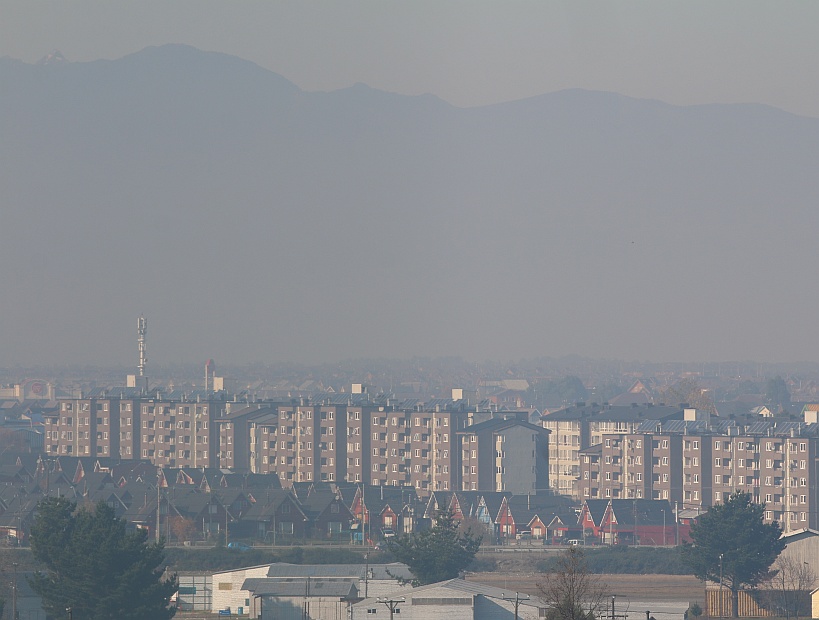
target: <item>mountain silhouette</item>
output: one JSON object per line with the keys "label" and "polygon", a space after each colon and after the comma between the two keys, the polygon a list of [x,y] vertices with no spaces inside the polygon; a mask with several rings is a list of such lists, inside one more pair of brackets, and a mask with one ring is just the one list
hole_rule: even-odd
{"label": "mountain silhouette", "polygon": [[275,73],[238,58],[177,45],[150,48],[114,61],[25,63],[0,58],[1,262],[6,268],[0,336],[0,362],[135,362],[133,319],[143,312],[150,320],[149,348],[156,363],[199,359],[320,361],[364,356],[459,355],[477,359],[576,354],[631,359],[812,359],[816,292],[811,248],[819,225],[819,121],[759,105],[676,106],[601,92],[571,90],[485,107],[459,109],[431,95],[408,97],[358,85],[332,92],[307,92]]}

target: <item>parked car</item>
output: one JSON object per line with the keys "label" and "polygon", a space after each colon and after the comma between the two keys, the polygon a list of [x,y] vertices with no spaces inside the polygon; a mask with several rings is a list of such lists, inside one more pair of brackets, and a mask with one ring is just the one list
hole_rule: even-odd
{"label": "parked car", "polygon": [[382,530],[383,539],[384,538],[386,539],[391,538],[396,536],[395,531],[389,528],[386,528]]}
{"label": "parked car", "polygon": [[231,542],[226,546],[230,549],[234,549],[240,551],[247,551],[252,549],[252,547],[244,543],[238,542]]}

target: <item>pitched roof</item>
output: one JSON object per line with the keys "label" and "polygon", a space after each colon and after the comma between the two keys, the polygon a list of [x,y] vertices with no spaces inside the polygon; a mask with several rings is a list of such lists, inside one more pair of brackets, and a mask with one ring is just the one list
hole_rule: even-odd
{"label": "pitched roof", "polygon": [[353,598],[357,597],[358,591],[356,585],[357,579],[353,578],[346,579],[342,578],[317,578],[306,577],[304,578],[272,579],[268,578],[247,578],[242,584],[241,589],[252,592],[254,596],[303,597],[314,597]]}
{"label": "pitched roof", "polygon": [[[515,589],[506,590],[463,579],[451,579],[451,580],[430,584],[402,591],[401,596],[405,597],[409,603],[413,599],[429,599],[430,603],[434,604],[435,599],[441,599],[443,605],[445,600],[460,597],[454,597],[449,594],[443,595],[446,591],[462,594],[461,598],[474,599],[480,597],[509,601],[510,606],[514,601]],[[519,599],[519,605],[541,609],[548,606],[547,602],[540,598],[532,596],[526,599]],[[373,598],[354,604],[355,608],[370,605]],[[437,590],[443,590],[440,596],[429,596]]]}
{"label": "pitched roof", "polygon": [[513,417],[507,418],[501,418],[497,417],[464,428],[457,431],[458,434],[469,434],[478,433],[486,431],[498,432],[515,426],[519,426],[542,433],[548,433],[549,430],[541,426],[537,426],[530,423]]}
{"label": "pitched roof", "polygon": [[396,562],[384,564],[338,564],[300,565],[285,563],[272,563],[268,572],[268,577],[355,577],[364,580],[369,569],[369,580],[413,579],[413,575],[406,564]]}

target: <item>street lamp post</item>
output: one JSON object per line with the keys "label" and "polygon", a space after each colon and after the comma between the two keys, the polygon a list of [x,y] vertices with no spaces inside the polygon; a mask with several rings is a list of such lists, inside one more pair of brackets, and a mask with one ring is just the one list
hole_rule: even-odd
{"label": "street lamp post", "polygon": [[615,620],[615,599],[616,595],[612,594],[614,595],[611,595],[611,620]]}
{"label": "street lamp post", "polygon": [[723,618],[723,560],[724,554],[719,554],[720,566],[719,593],[719,616]]}

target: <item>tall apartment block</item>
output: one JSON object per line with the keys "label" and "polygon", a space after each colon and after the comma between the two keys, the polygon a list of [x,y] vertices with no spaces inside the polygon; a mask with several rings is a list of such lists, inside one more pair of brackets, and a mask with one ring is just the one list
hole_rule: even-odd
{"label": "tall apartment block", "polygon": [[[332,395],[312,401],[304,399],[288,403],[261,403],[230,411],[215,423],[219,428],[219,465],[241,471],[277,474],[285,486],[294,482],[315,481],[341,481],[380,486],[413,486],[422,492],[456,490],[487,484],[489,490],[526,488],[523,492],[533,492],[547,488],[548,482],[546,430],[521,420],[511,413],[495,414],[448,399],[395,402],[388,398],[370,400],[366,395]],[[517,440],[527,441],[525,451],[517,450]],[[497,436],[507,443],[498,451]],[[462,466],[462,454],[467,454],[467,467]],[[474,428],[475,441],[465,434]],[[468,481],[464,487],[462,470],[467,472]],[[476,423],[487,417],[492,423]],[[464,442],[470,444],[465,453]]]}
{"label": "tall apartment block", "polygon": [[216,422],[220,429],[220,466],[263,473],[276,473],[284,484],[306,481],[343,481],[377,485],[402,486],[411,485],[423,490],[451,490],[456,473],[456,430],[470,420],[467,411],[453,407],[453,401],[419,404],[415,402],[400,405],[389,400],[373,401],[363,395],[335,395],[312,401],[303,399],[290,403],[259,404],[231,412]]}
{"label": "tall apartment block", "polygon": [[53,455],[100,456],[147,460],[155,465],[176,468],[227,468],[241,472],[277,474],[284,487],[297,482],[349,482],[380,486],[413,486],[421,492],[468,490],[501,490],[531,493],[548,489],[548,430],[527,423],[523,414],[493,411],[487,406],[468,406],[464,400],[395,401],[387,397],[371,398],[365,394],[322,395],[314,400],[306,398],[250,403],[205,397],[209,394],[152,393],[136,387],[94,392],[82,398],[61,399],[57,412],[46,420],[46,452]]}
{"label": "tall apartment block", "polygon": [[507,491],[523,494],[549,490],[548,477],[549,473],[548,464],[549,450],[548,433],[545,429],[514,418],[496,418],[470,426],[458,432],[460,442],[462,467],[461,490],[480,490]]}
{"label": "tall apartment block", "polygon": [[117,457],[123,459],[146,459],[157,465],[172,467],[218,467],[219,438],[213,421],[224,414],[226,403],[221,400],[206,399],[203,395],[155,393],[155,398],[147,397],[134,387],[113,390],[97,390],[82,398],[60,399],[56,413],[45,418],[45,452],[50,455],[94,456]]}
{"label": "tall apartment block", "polygon": [[578,403],[576,405],[543,416],[541,422],[543,427],[549,430],[549,478],[551,488],[557,493],[581,499],[583,494],[580,487],[581,469],[581,451],[603,443],[603,435],[627,435],[634,432],[646,420],[662,421],[683,418],[683,408],[647,405],[639,406],[618,406]]}
{"label": "tall apartment block", "polygon": [[755,421],[744,424],[735,421],[673,420],[664,423],[649,421],[628,436],[604,435],[602,444],[582,451],[580,484],[581,494],[585,499],[638,498],[666,499],[680,508],[702,511],[722,502],[734,491],[750,493],[756,503],[765,503],[765,519],[779,521],[786,531],[807,527],[817,528],[817,495],[811,491],[817,480],[816,454],[819,443],[819,425],[793,422]]}

